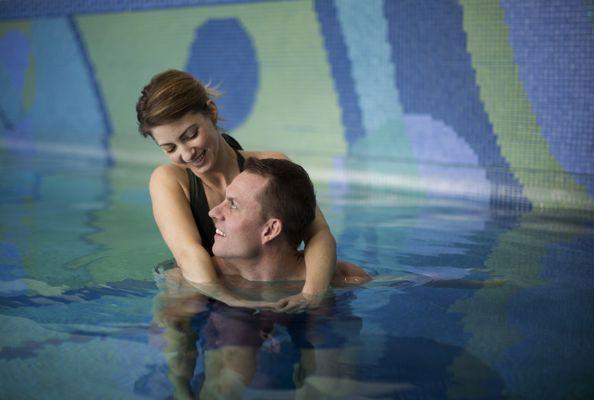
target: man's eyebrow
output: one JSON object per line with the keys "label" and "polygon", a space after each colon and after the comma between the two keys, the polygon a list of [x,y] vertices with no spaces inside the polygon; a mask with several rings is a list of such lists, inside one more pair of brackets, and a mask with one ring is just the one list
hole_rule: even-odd
{"label": "man's eyebrow", "polygon": [[[180,139],[184,136],[187,135],[190,130],[195,127],[197,128],[197,124],[195,123],[194,123],[189,126],[182,132],[178,135],[178,139]],[[161,147],[164,146],[173,145],[173,143],[163,143],[158,145]]]}
{"label": "man's eyebrow", "polygon": [[226,195],[225,199],[229,202],[231,203],[238,204],[236,197],[235,197],[232,195]]}

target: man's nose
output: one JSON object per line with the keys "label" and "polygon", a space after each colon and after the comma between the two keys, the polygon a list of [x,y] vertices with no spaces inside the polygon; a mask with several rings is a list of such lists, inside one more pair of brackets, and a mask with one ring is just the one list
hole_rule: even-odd
{"label": "man's nose", "polygon": [[211,209],[208,214],[213,220],[221,220],[222,218],[222,213],[221,211],[224,200],[223,202]]}

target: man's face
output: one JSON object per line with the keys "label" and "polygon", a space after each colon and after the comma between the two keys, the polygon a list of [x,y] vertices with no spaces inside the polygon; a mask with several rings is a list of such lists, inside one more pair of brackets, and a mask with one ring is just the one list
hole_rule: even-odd
{"label": "man's face", "polygon": [[226,189],[226,197],[224,201],[209,212],[209,216],[213,219],[216,229],[214,244],[212,249],[215,256],[226,258],[248,259],[258,255],[262,245],[262,231],[264,227],[260,204],[257,200],[267,184],[267,178],[247,172],[241,172]]}

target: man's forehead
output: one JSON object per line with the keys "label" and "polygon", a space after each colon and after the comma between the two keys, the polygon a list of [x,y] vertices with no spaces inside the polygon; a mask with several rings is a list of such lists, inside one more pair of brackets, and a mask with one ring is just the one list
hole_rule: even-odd
{"label": "man's forehead", "polygon": [[227,189],[226,193],[228,197],[232,197],[236,198],[243,197],[255,198],[265,186],[267,182],[267,178],[247,171],[243,171],[234,179]]}

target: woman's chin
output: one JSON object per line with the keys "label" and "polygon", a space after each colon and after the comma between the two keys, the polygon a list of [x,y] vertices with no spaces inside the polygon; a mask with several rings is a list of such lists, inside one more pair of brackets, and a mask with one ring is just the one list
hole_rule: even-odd
{"label": "woman's chin", "polygon": [[185,164],[195,173],[198,174],[203,174],[207,172],[211,169],[213,163],[212,162],[212,157],[210,157],[210,153],[207,151],[202,160],[196,163]]}

